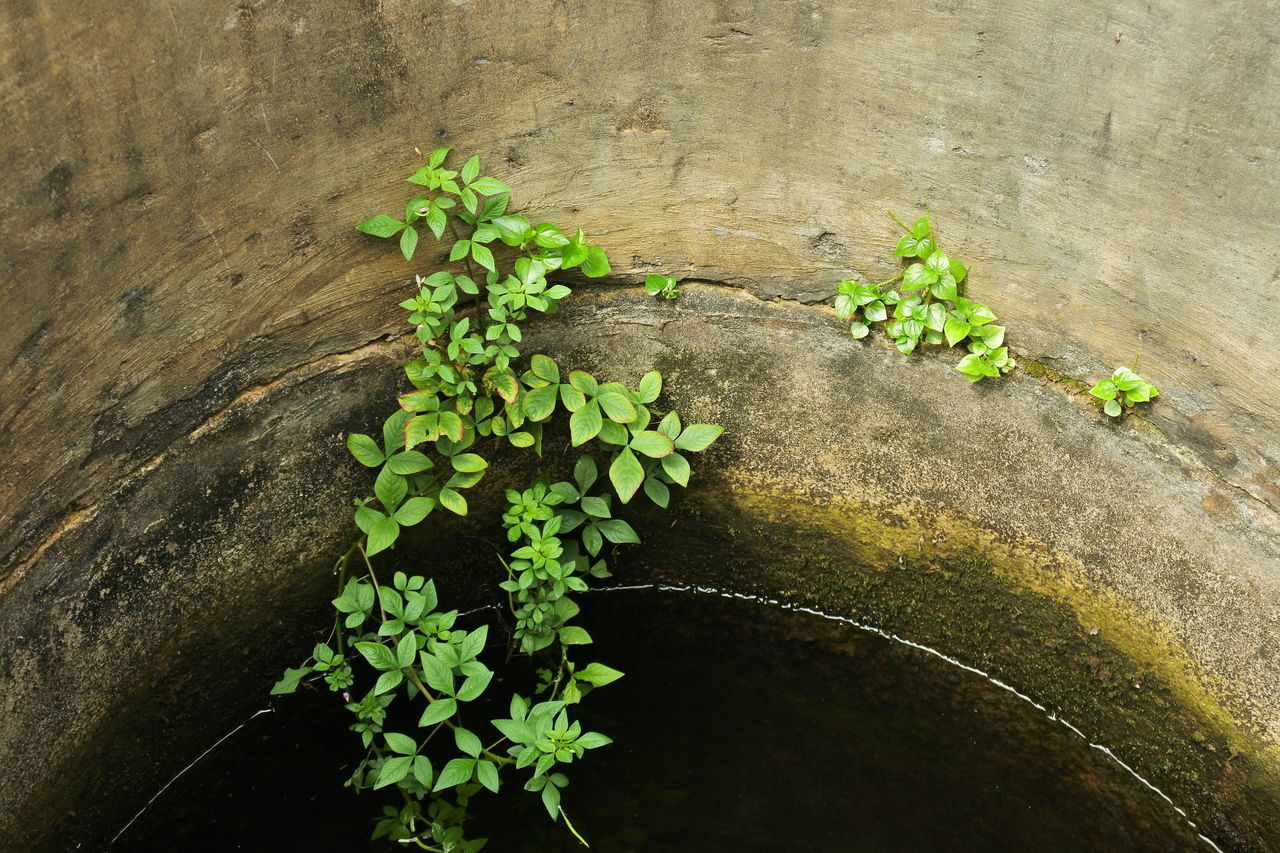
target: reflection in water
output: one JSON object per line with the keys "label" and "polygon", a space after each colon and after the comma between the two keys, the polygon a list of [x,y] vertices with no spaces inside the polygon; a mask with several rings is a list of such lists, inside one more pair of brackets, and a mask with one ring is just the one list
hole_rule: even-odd
{"label": "reflection in water", "polygon": [[[1013,688],[939,653],[849,620],[738,594],[683,587],[627,587],[594,596],[580,619],[597,641],[579,654],[626,671],[629,676],[592,694],[581,710],[584,726],[613,736],[615,743],[572,765],[564,804],[595,851],[1047,851],[1216,850],[1163,794],[1073,727]],[[287,698],[178,778],[120,838],[115,850],[386,849],[367,840],[382,801],[341,788],[353,745],[344,712],[325,693]],[[474,829],[492,839],[487,850],[571,851],[582,847],[551,824],[535,797],[478,798]],[[497,697],[513,688],[496,680],[490,690]]]}

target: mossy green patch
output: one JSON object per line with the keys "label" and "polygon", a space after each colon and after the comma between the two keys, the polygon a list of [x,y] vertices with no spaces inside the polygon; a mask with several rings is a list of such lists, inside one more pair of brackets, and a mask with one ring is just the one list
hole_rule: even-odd
{"label": "mossy green patch", "polygon": [[1211,835],[1250,847],[1269,837],[1268,819],[1280,806],[1280,785],[1275,756],[1232,712],[1226,699],[1169,630],[1112,591],[1091,583],[1084,567],[1041,542],[992,532],[925,502],[877,507],[841,497],[783,495],[772,487],[740,475],[688,499],[678,522],[641,531],[659,577],[773,596],[879,626],[983,669],[1058,713],[1184,805]]}

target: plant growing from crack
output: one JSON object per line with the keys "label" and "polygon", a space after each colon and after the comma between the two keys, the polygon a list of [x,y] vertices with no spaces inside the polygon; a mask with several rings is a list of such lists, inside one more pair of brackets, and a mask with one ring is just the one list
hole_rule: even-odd
{"label": "plant growing from crack", "polygon": [[1127,411],[1131,411],[1135,404],[1150,401],[1159,394],[1159,390],[1136,373],[1136,359],[1133,368],[1118,366],[1111,376],[1096,383],[1089,391],[1091,395],[1104,401],[1104,411],[1108,416],[1117,417]]}
{"label": "plant growing from crack", "polygon": [[[841,320],[849,323],[850,335],[856,339],[868,336],[872,324],[882,324],[902,354],[910,354],[921,342],[952,347],[964,343],[968,352],[955,367],[974,383],[986,376],[998,377],[1017,366],[1003,342],[1006,328],[995,324],[996,316],[987,306],[968,300],[963,294],[968,272],[967,266],[949,256],[939,248],[928,213],[908,226],[891,213],[889,215],[907,232],[897,243],[893,254],[909,264],[897,275],[883,282],[865,283],[849,280],[839,282],[834,309]],[[901,280],[900,292],[889,287]]]}
{"label": "plant growing from crack", "polygon": [[666,276],[650,272],[646,277],[644,288],[647,293],[654,296],[661,297],[671,300],[677,299],[679,295],[679,287],[674,277]]}
{"label": "plant growing from crack", "polygon": [[[606,558],[612,547],[641,541],[619,510],[639,494],[666,509],[672,487],[689,484],[689,455],[706,449],[724,430],[711,424],[684,425],[676,411],[658,412],[663,377],[651,370],[633,387],[576,370],[565,372],[547,355],[521,356],[522,325],[534,312],[551,313],[572,291],[547,276],[577,266],[590,278],[609,273],[608,259],[584,235],[508,213],[509,189],[498,179],[481,175],[477,156],[455,171],[444,167],[450,149],[440,148],[407,181],[425,189],[406,204],[403,218],[377,215],[356,226],[365,234],[396,239],[406,260],[413,259],[423,227],[450,244],[450,268],[415,277],[415,294],[401,303],[421,345],[419,355],[403,366],[410,386],[382,426],[380,438],[352,433],[345,444],[358,463],[378,471],[371,495],[354,499],[357,537],[336,561],[334,644],[318,643],[304,666],[288,669],[271,692],[292,693],[308,675],[341,696],[363,750],[347,784],[356,790],[394,790],[399,800],[385,806],[372,835],[439,853],[479,851],[487,839],[466,837],[469,803],[483,788],[496,793],[507,776],[524,773],[523,789],[537,795],[550,816],[578,836],[561,801],[569,765],[611,741],[605,734],[584,730],[575,708],[590,692],[623,676],[602,662],[582,663],[578,651],[593,642],[585,628],[572,623],[580,609],[571,594],[587,591],[591,579],[610,577]],[[491,637],[490,625],[462,627],[458,611],[443,609],[433,580],[400,572],[378,578],[373,558],[395,545],[403,528],[420,524],[436,510],[467,514],[466,492],[486,475],[489,453],[505,444],[541,453],[547,430],[562,431],[566,414],[569,445],[583,449],[566,480],[544,474],[522,489],[508,488],[503,523],[511,552],[494,556],[515,622],[509,637]],[[506,660],[528,658],[542,664],[506,702],[507,715],[480,726],[462,713],[489,690],[495,672],[482,658],[495,643],[507,646]],[[514,668],[503,681],[521,683],[521,672]]]}

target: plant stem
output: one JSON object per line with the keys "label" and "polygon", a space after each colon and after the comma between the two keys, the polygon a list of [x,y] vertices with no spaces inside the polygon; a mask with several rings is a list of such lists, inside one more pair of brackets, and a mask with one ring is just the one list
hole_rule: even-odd
{"label": "plant stem", "polygon": [[590,848],[590,846],[586,840],[581,836],[573,825],[563,807],[564,806],[559,806],[558,808],[560,816],[563,818],[566,825],[577,840],[585,847]]}
{"label": "plant stem", "polygon": [[893,220],[908,233],[911,234],[911,228],[905,224],[891,211],[886,210],[886,212]]}
{"label": "plant stem", "polygon": [[360,553],[368,570],[372,582],[374,586],[382,621],[386,623],[387,619],[386,613],[382,606],[380,592],[380,587],[372,566],[367,554],[362,546],[357,542],[356,547]]}
{"label": "plant stem", "polygon": [[[450,214],[446,214],[448,227],[456,242],[463,239],[454,222],[454,217]],[[470,252],[462,258],[469,274],[473,281],[477,280],[470,256]]]}

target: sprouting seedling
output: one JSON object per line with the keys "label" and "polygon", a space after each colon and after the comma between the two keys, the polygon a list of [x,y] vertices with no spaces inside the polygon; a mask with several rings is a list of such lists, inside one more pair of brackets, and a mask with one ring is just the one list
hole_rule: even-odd
{"label": "sprouting seedling", "polygon": [[1149,401],[1159,394],[1159,390],[1136,373],[1137,359],[1135,358],[1133,367],[1117,367],[1110,378],[1101,380],[1090,389],[1089,394],[1104,401],[1104,411],[1108,416],[1117,417],[1127,410],[1131,410],[1135,404]]}
{"label": "sprouting seedling", "polygon": [[644,285],[646,292],[651,295],[664,297],[670,300],[676,299],[679,295],[679,287],[674,277],[651,273],[646,278]]}

